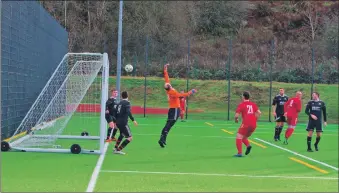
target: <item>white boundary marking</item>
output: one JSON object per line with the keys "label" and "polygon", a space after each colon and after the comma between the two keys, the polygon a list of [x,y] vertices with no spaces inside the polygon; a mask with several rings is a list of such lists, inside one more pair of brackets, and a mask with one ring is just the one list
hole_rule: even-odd
{"label": "white boundary marking", "polygon": [[257,178],[274,178],[297,179],[314,179],[333,180],[338,180],[339,178],[331,177],[319,177],[309,176],[311,177],[303,176],[271,176],[255,175],[235,174],[227,174],[207,173],[192,173],[172,172],[161,172],[141,171],[127,171],[109,170],[101,170],[101,172],[112,173],[125,173],[144,174],[155,174],[174,175],[184,175],[203,176],[214,176],[233,177],[238,177]]}
{"label": "white boundary marking", "polygon": [[279,146],[268,142],[264,140],[258,138],[254,138],[259,141],[260,141],[269,145],[277,148],[288,152],[298,156],[314,162],[322,165],[335,170],[337,171],[339,170],[338,168],[333,166],[317,160],[311,158],[300,154],[296,152],[290,150]]}
{"label": "white boundary marking", "polygon": [[98,160],[93,172],[87,188],[86,192],[93,192],[94,189],[99,175],[99,173],[101,169],[106,153],[108,149],[109,143],[106,142],[104,148],[104,150],[103,154],[101,154]]}

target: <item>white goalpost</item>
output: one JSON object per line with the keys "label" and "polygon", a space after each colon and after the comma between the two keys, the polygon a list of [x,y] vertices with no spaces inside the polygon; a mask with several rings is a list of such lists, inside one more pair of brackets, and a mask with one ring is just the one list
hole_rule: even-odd
{"label": "white goalpost", "polygon": [[106,131],[107,124],[105,118],[105,103],[108,98],[109,74],[109,62],[107,53],[102,54],[98,53],[67,53],[63,58],[19,126],[10,139],[1,142],[1,151],[8,151],[37,152],[49,152],[72,153],[76,154],[83,153],[103,154]]}

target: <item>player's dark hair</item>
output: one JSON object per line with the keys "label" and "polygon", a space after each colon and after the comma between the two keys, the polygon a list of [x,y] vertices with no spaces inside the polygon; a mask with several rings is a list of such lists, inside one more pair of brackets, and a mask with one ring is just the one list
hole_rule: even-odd
{"label": "player's dark hair", "polygon": [[280,89],[284,90],[284,88],[279,88],[280,91]]}
{"label": "player's dark hair", "polygon": [[246,99],[244,100],[248,100],[250,97],[250,96],[249,92],[246,91],[243,93],[243,97]]}
{"label": "player's dark hair", "polygon": [[122,99],[124,99],[128,98],[128,94],[127,91],[123,91],[121,95]]}
{"label": "player's dark hair", "polygon": [[315,94],[319,97],[320,97],[320,94],[317,92],[312,92]]}

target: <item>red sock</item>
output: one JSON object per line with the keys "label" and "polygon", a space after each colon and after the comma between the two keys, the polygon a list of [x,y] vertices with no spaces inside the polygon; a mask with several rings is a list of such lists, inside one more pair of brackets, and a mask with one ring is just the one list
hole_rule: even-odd
{"label": "red sock", "polygon": [[238,154],[242,154],[242,139],[238,138],[236,138],[236,145],[238,152]]}
{"label": "red sock", "polygon": [[293,128],[288,128],[285,133],[285,138],[287,138],[287,139],[293,134],[294,130]]}
{"label": "red sock", "polygon": [[250,144],[248,138],[243,138],[242,141],[246,146],[247,148]]}
{"label": "red sock", "polygon": [[180,116],[182,120],[184,119],[184,115],[182,113]]}

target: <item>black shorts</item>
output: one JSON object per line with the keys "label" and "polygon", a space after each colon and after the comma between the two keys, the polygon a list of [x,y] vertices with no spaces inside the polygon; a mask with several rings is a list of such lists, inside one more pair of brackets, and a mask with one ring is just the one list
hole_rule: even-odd
{"label": "black shorts", "polygon": [[132,137],[132,134],[129,126],[127,125],[129,124],[121,124],[117,123],[117,126],[120,132],[124,137],[129,138],[127,137]]}
{"label": "black shorts", "polygon": [[107,122],[107,123],[114,122],[113,120],[113,116],[109,114],[105,114],[105,118]]}
{"label": "black shorts", "polygon": [[168,112],[168,120],[177,120],[179,118],[180,114],[180,108],[170,108]]}
{"label": "black shorts", "polygon": [[323,132],[322,128],[322,124],[320,120],[309,120],[306,131],[314,131],[314,127],[316,130],[316,132]]}
{"label": "black shorts", "polygon": [[286,122],[286,117],[282,114],[277,114],[275,117],[276,122]]}

